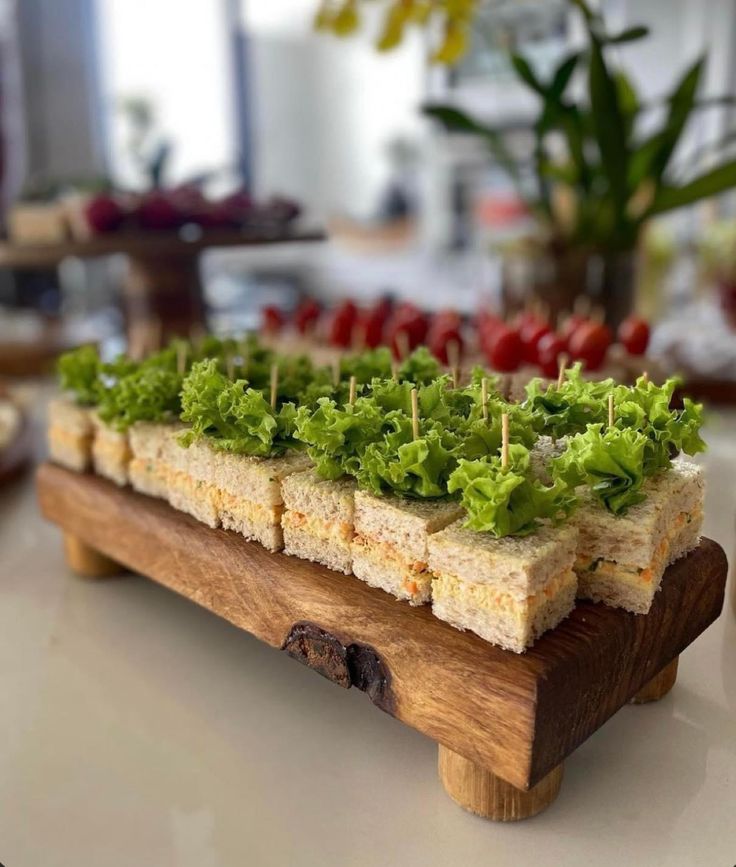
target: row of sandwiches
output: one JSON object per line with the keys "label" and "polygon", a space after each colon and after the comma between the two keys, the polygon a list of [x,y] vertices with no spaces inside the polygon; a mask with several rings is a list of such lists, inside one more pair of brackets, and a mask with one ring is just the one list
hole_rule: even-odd
{"label": "row of sandwiches", "polygon": [[[97,474],[150,496],[161,498],[209,526],[235,531],[267,548],[321,564],[341,574],[352,575],[413,605],[431,604],[434,615],[460,629],[470,630],[490,642],[519,654],[568,615],[578,599],[593,600],[641,614],[648,613],[668,565],[698,546],[703,516],[704,483],[700,466],[681,457],[645,482],[645,499],[620,516],[608,512],[589,490],[579,492],[584,504],[563,524],[555,526],[544,521],[532,535],[499,537],[466,529],[462,505],[449,499],[411,499],[392,494],[380,496],[357,488],[355,481],[347,477],[333,481],[319,477],[305,451],[291,451],[280,457],[254,457],[218,451],[204,438],[184,448],[181,442],[182,423],[137,422],[123,433],[102,422],[94,410],[63,397],[50,403],[48,437],[51,459],[69,469]],[[560,452],[561,443],[543,435],[531,451],[536,474],[543,480],[552,459]]]}

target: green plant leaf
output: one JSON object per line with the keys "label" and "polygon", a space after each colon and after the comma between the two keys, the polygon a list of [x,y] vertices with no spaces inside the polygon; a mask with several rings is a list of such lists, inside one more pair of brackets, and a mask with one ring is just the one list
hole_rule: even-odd
{"label": "green plant leaf", "polygon": [[589,83],[593,128],[611,195],[619,214],[623,214],[628,196],[628,157],[629,151],[625,120],[620,103],[618,90],[614,76],[610,72],[606,64],[601,43],[594,35],[591,40]]}
{"label": "green plant leaf", "polygon": [[581,55],[577,52],[570,55],[561,62],[556,69],[548,88],[549,97],[559,101],[562,97],[574,73]]}
{"label": "green plant leaf", "polygon": [[527,60],[521,55],[513,52],[510,57],[511,63],[517,74],[528,86],[544,99],[548,97],[546,88],[539,80],[536,76]]}
{"label": "green plant leaf", "polygon": [[679,187],[665,186],[659,190],[645,216],[651,216],[681,207],[686,206],[736,187],[736,160],[732,160],[702,174],[691,181]]}
{"label": "green plant leaf", "polygon": [[599,38],[602,44],[609,45],[619,45],[639,40],[649,35],[649,28],[645,26],[634,26],[616,34],[601,35]]}

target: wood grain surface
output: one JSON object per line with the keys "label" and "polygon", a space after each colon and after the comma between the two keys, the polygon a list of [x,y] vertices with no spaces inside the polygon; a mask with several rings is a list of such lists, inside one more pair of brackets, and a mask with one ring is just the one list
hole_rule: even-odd
{"label": "wood grain surface", "polygon": [[[697,550],[669,568],[650,614],[643,616],[591,603],[580,603],[571,616],[522,656],[505,651],[435,619],[428,607],[413,608],[355,579],[282,554],[272,554],[232,532],[211,529],[165,504],[98,478],[46,464],[38,470],[38,491],[43,514],[63,529],[114,560],[161,583],[278,648],[285,648],[308,664],[317,658],[325,675],[366,689],[377,705],[448,748],[520,789],[532,788],[693,641],[721,612],[727,568],[724,552],[717,544],[705,538]],[[317,628],[325,644],[315,653],[309,633]],[[357,653],[374,662],[351,667],[349,658]],[[306,623],[310,630],[293,630]]]}

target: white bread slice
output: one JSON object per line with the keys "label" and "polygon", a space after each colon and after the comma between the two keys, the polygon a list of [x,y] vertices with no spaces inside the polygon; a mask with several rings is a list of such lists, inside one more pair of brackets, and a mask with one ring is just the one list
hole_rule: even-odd
{"label": "white bread slice", "polygon": [[90,408],[80,406],[68,398],[58,398],[51,401],[48,406],[48,424],[47,435],[49,454],[52,461],[77,472],[86,472],[92,466],[92,445],[94,434]]}
{"label": "white bread slice", "polygon": [[545,632],[557,626],[574,609],[577,585],[577,579],[572,569],[550,580],[537,594],[522,601],[514,599],[508,594],[498,593],[493,585],[444,576],[434,577],[432,584],[432,606],[434,615],[461,630],[470,630],[487,641],[520,654]]}
{"label": "white bread slice", "polygon": [[456,502],[445,500],[421,500],[389,496],[378,497],[364,491],[357,491],[355,495],[355,535],[352,542],[353,574],[372,586],[380,587],[400,599],[406,600],[415,606],[429,601],[431,593],[431,576],[428,570],[428,539],[462,515],[462,508]]}
{"label": "white bread slice", "polygon": [[92,444],[92,462],[95,473],[111,480],[121,487],[128,483],[128,465],[132,456],[127,432],[119,432],[101,420],[94,410],[91,415],[94,431],[94,438]]}
{"label": "white bread slice", "polygon": [[543,523],[534,533],[527,536],[497,538],[490,534],[466,529],[462,519],[429,538],[429,569],[435,575],[457,578],[465,582],[488,585],[497,593],[502,593],[521,602],[538,593],[553,580],[573,569],[577,543],[577,529],[569,523],[557,527]]}
{"label": "white bread slice", "polygon": [[168,486],[167,467],[163,460],[163,452],[167,439],[173,425],[147,422],[138,422],[129,429],[129,440],[132,456],[128,469],[129,482],[134,489],[144,494],[168,500]]}
{"label": "white bread slice", "polygon": [[698,546],[703,517],[704,481],[701,467],[685,459],[677,459],[671,468],[650,479],[644,488],[648,499],[632,508],[623,516],[614,516],[585,492],[582,496],[586,499],[571,520],[579,527],[578,555],[575,568],[579,578],[579,597],[626,609],[635,613],[647,613],[659,588],[666,566]]}
{"label": "white bread slice", "polygon": [[281,489],[284,505],[284,512],[281,519],[285,553],[325,565],[334,570],[351,575],[352,564],[351,543],[354,532],[354,499],[356,487],[356,482],[348,477],[333,481],[322,479],[314,469],[293,473],[283,480]]}

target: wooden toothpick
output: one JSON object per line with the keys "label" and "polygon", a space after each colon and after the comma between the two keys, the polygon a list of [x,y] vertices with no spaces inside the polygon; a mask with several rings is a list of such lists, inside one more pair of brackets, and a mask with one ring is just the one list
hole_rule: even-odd
{"label": "wooden toothpick", "polygon": [[351,375],[349,382],[349,404],[351,405],[355,403],[356,395],[356,375]]}
{"label": "wooden toothpick", "polygon": [[365,323],[361,322],[357,322],[353,327],[351,335],[351,347],[357,352],[363,352],[366,347],[366,335],[367,329]]}
{"label": "wooden toothpick", "polygon": [[396,382],[398,382],[399,376],[399,366],[397,361],[394,358],[391,363],[392,379]]}
{"label": "wooden toothpick", "polygon": [[228,380],[234,380],[235,376],[235,365],[234,358],[232,354],[228,353],[225,358],[226,373]]}
{"label": "wooden toothpick", "polygon": [[413,437],[414,441],[419,438],[419,424],[418,401],[418,396],[417,389],[413,388],[411,392],[412,427]]}
{"label": "wooden toothpick", "polygon": [[458,341],[453,339],[447,342],[447,355],[448,365],[452,371],[459,367],[460,355],[460,350]]}
{"label": "wooden toothpick", "polygon": [[484,421],[488,423],[488,388],[487,384],[488,382],[486,377],[481,378],[481,393],[482,413]]}
{"label": "wooden toothpick", "polygon": [[271,367],[270,378],[270,406],[274,411],[276,407],[277,392],[279,373],[278,368],[278,364],[274,363]]}
{"label": "wooden toothpick", "polygon": [[458,389],[460,381],[460,376],[461,376],[459,367],[456,366],[451,369],[451,373],[453,388]]}
{"label": "wooden toothpick", "polygon": [[186,370],[187,350],[187,346],[184,342],[177,344],[176,357],[177,375],[184,377]]}
{"label": "wooden toothpick", "polygon": [[569,358],[567,354],[561,354],[559,361],[559,370],[557,386],[558,390],[561,389],[564,383],[566,369],[569,362]]}
{"label": "wooden toothpick", "polygon": [[341,359],[339,355],[333,360],[332,366],[333,374],[333,384],[335,388],[339,385],[341,377]]}
{"label": "wooden toothpick", "polygon": [[613,427],[615,422],[614,393],[610,393],[608,399],[608,424],[609,428]]}
{"label": "wooden toothpick", "polygon": [[649,384],[649,376],[648,371],[644,370],[641,377],[645,384]]}
{"label": "wooden toothpick", "polygon": [[502,413],[502,442],[501,463],[502,469],[507,470],[509,463],[509,413]]}
{"label": "wooden toothpick", "polygon": [[409,341],[407,333],[401,330],[396,333],[395,339],[400,359],[403,361],[409,354]]}

